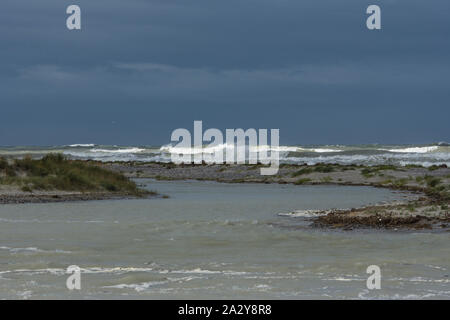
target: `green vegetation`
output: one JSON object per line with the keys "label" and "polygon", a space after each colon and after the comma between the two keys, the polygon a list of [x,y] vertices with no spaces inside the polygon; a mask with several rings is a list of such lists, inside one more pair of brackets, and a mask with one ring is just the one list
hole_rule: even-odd
{"label": "green vegetation", "polygon": [[429,167],[428,168],[429,171],[434,171],[442,168],[446,168],[448,167],[444,164],[442,165],[433,165]]}
{"label": "green vegetation", "polygon": [[350,165],[339,165],[338,168],[342,171],[355,170],[360,166],[352,164]]}
{"label": "green vegetation", "polygon": [[34,190],[58,190],[67,191],[96,192],[115,192],[136,195],[140,195],[147,192],[138,189],[135,183],[120,173],[111,171],[85,161],[69,160],[65,158],[62,154],[49,154],[36,161],[29,156],[27,156],[22,159],[16,159],[9,162],[5,158],[0,158],[0,184],[18,185],[22,191],[31,192]]}
{"label": "green vegetation", "polygon": [[32,192],[33,190],[27,185],[23,186],[21,188],[22,191],[27,192]]}
{"label": "green vegetation", "polygon": [[408,164],[404,166],[404,167],[408,169],[413,168],[423,168],[423,166],[414,164]]}
{"label": "green vegetation", "polygon": [[307,178],[304,178],[300,179],[293,183],[296,185],[301,185],[305,184],[312,181],[310,180],[312,179]]}
{"label": "green vegetation", "polygon": [[303,168],[293,173],[292,172],[292,177],[296,177],[301,175],[308,174],[312,173],[314,170],[312,168],[306,167],[304,168]]}
{"label": "green vegetation", "polygon": [[393,186],[399,188],[405,186],[408,181],[408,179],[406,178],[402,178],[395,180],[393,183],[392,182]]}
{"label": "green vegetation", "polygon": [[427,196],[431,197],[439,202],[444,202],[444,206],[445,205],[450,201],[450,189],[449,185],[442,184],[442,180],[440,178],[426,175],[424,178],[425,183],[426,182],[427,186],[424,191]]}
{"label": "green vegetation", "polygon": [[407,204],[406,208],[407,206],[407,208],[410,212],[414,212],[416,209],[415,205],[414,203],[411,203]]}
{"label": "green vegetation", "polygon": [[293,173],[292,172],[292,177],[296,177],[302,175],[313,173],[313,172],[326,173],[334,172],[336,170],[335,169],[334,165],[330,164],[316,164],[318,165],[307,167],[305,167]]}
{"label": "green vegetation", "polygon": [[428,186],[433,188],[440,184],[441,180],[442,179],[436,178],[438,177],[428,176],[428,175],[424,177],[424,178]]}
{"label": "green vegetation", "polygon": [[369,178],[374,177],[374,173],[371,173],[374,171],[370,170],[372,169],[366,168],[362,170],[361,169],[361,173],[365,178]]}
{"label": "green vegetation", "polygon": [[374,175],[378,173],[378,175],[382,176],[379,171],[390,170],[402,171],[403,170],[393,165],[378,165],[376,166],[368,167],[364,168],[361,170],[361,174],[367,178],[373,177]]}
{"label": "green vegetation", "polygon": [[315,167],[315,171],[318,172],[325,173],[329,173],[335,171],[335,170],[333,165],[325,164],[319,164]]}

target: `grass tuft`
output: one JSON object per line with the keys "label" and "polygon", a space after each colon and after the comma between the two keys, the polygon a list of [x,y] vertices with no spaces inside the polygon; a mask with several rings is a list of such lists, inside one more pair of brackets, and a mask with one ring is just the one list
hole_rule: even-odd
{"label": "grass tuft", "polygon": [[0,169],[1,183],[15,184],[20,186],[23,191],[30,192],[33,190],[53,190],[90,192],[117,192],[137,195],[145,193],[137,188],[136,184],[120,173],[108,170],[99,166],[82,161],[76,160],[68,160],[61,154],[49,154],[40,159],[33,159],[29,156],[15,160],[11,163],[0,157]]}
{"label": "grass tuft", "polygon": [[294,182],[295,185],[301,185],[311,182],[311,179],[309,178],[302,178],[304,179],[300,179]]}

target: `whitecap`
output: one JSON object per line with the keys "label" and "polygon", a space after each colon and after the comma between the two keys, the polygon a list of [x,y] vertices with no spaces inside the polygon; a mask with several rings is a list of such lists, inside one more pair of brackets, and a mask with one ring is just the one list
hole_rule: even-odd
{"label": "whitecap", "polygon": [[323,210],[294,210],[294,211],[287,213],[278,213],[278,216],[298,217],[311,217],[322,216],[327,214],[329,213]]}
{"label": "whitecap", "polygon": [[72,145],[68,145],[68,147],[93,147],[96,145],[94,144],[70,144]]}
{"label": "whitecap", "polygon": [[379,150],[392,152],[397,153],[426,153],[435,151],[440,147],[436,146],[429,146],[425,147],[413,147],[405,148],[385,149],[377,149]]}
{"label": "whitecap", "polygon": [[343,150],[330,149],[324,148],[315,148],[311,149],[311,151],[319,153],[327,153],[338,152],[342,152]]}
{"label": "whitecap", "polygon": [[92,149],[89,151],[96,153],[94,152],[103,153],[139,153],[145,151],[145,149],[133,147],[134,148],[116,149],[115,150],[109,149]]}

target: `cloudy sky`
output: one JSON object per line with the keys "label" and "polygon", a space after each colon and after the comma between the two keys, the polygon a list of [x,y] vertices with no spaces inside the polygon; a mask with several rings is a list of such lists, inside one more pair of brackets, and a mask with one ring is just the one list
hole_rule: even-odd
{"label": "cloudy sky", "polygon": [[[182,127],[191,129],[195,120],[203,120],[204,128],[279,128],[281,144],[425,143],[450,140],[450,0],[341,0],[39,0],[2,0],[0,6],[0,145],[46,145],[80,143],[131,145],[155,145],[169,142],[172,130]],[[382,30],[372,32],[365,27],[366,7],[376,3],[382,8]],[[66,27],[66,8],[72,4],[80,5],[82,12],[82,31],[69,31]]]}

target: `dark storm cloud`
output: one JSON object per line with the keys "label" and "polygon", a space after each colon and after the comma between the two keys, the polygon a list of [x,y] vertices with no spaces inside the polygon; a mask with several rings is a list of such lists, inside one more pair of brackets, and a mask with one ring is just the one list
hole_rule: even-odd
{"label": "dark storm cloud", "polygon": [[[194,119],[204,120],[206,127],[245,127],[281,128],[281,143],[417,143],[450,140],[448,126],[450,93],[449,32],[450,4],[446,1],[376,1],[382,8],[382,31],[369,31],[365,26],[365,10],[371,2],[362,1],[214,0],[171,1],[117,0],[76,1],[44,0],[39,1],[5,0],[0,11],[0,96],[3,116],[0,121],[0,145],[25,144],[60,144],[82,142],[117,144],[165,144],[176,127],[191,127]],[[65,27],[65,8],[72,3],[82,8],[82,31],[68,31]]]}

